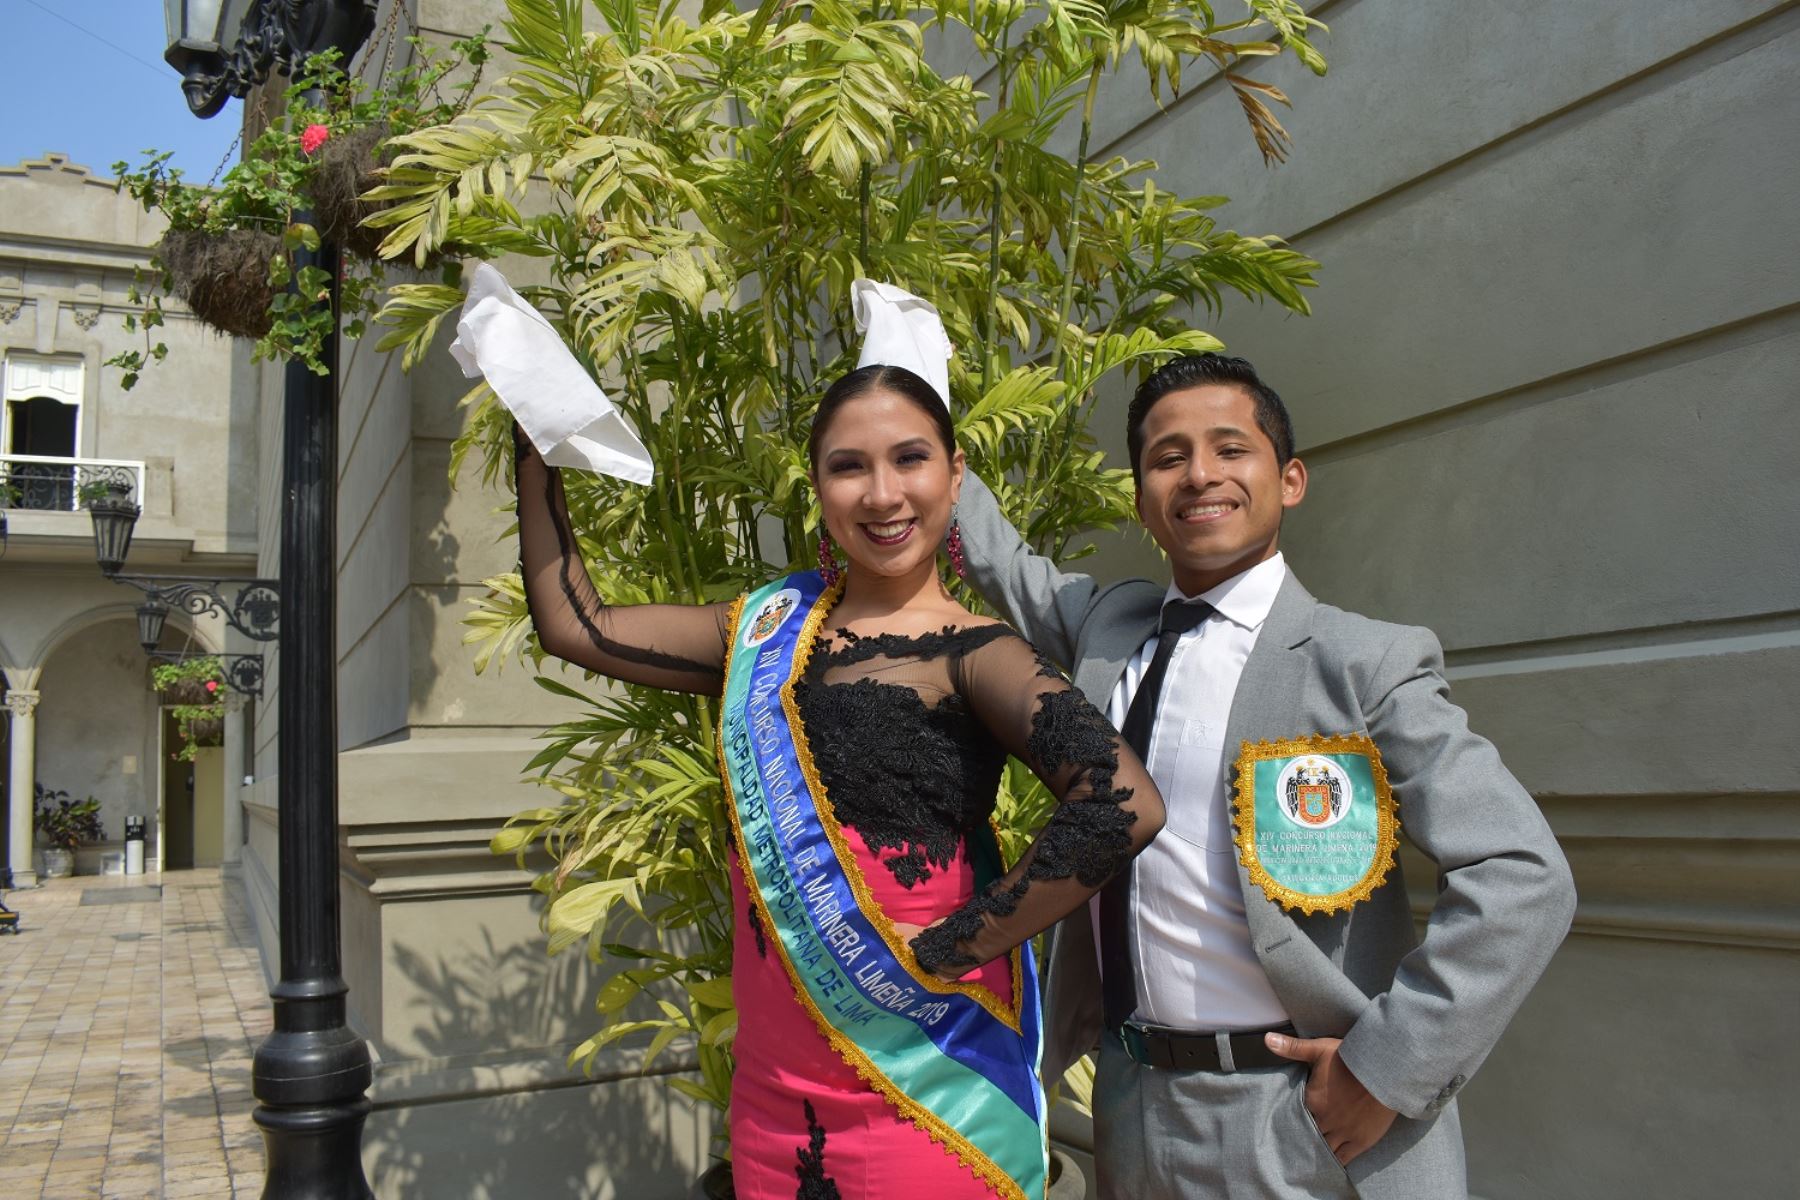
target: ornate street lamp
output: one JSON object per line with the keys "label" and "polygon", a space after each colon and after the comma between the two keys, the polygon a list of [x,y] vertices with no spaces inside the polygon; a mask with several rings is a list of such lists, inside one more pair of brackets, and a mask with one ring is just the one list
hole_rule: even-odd
{"label": "ornate street lamp", "polygon": [[238,693],[260,697],[262,693],[263,659],[260,654],[218,653],[160,650],[159,646],[170,607],[153,595],[136,608],[140,644],[148,657],[155,662],[178,663],[195,658],[210,658],[218,661],[227,688]]}
{"label": "ornate street lamp", "polygon": [[[274,580],[231,581],[172,575],[127,575],[122,573],[141,508],[130,495],[129,484],[112,484],[95,491],[86,502],[92,522],[96,558],[104,575],[114,582],[129,585],[145,593],[147,600],[137,611],[141,631],[148,646],[155,646],[171,606],[196,617],[213,612],[223,617],[231,627],[254,641],[271,641],[277,639],[280,610],[279,592]],[[152,627],[145,622],[154,620],[155,637],[147,637]],[[235,582],[236,590],[227,595],[225,588]]]}
{"label": "ornate street lamp", "polygon": [[164,59],[184,76],[182,85],[190,110],[204,119],[218,114],[228,97],[243,98],[267,79],[272,70],[287,76],[297,62],[328,48],[340,48],[346,65],[374,27],[376,0],[165,0],[165,24],[169,43]]}
{"label": "ornate street lamp", "polygon": [[[253,1065],[254,1119],[264,1133],[267,1162],[263,1200],[361,1200],[372,1197],[361,1166],[361,1132],[370,1106],[365,1094],[373,1076],[368,1046],[347,1026],[346,985],[342,979],[338,889],[335,607],[338,332],[335,319],[321,357],[330,374],[316,376],[304,363],[288,362],[284,375],[280,579],[278,797],[280,978],[271,990],[275,1029],[257,1050]],[[347,68],[374,28],[376,0],[223,0],[215,34],[216,60],[204,49],[205,4],[172,0],[165,11],[200,18],[196,25],[170,23],[168,59],[181,73],[190,110],[203,117],[218,113],[224,95],[245,96],[275,70],[287,75],[314,54],[335,49]],[[329,277],[334,312],[341,264],[337,247],[325,243],[317,251],[296,250],[293,277],[317,267]],[[310,213],[296,212],[295,222],[314,224]],[[304,100],[320,108],[324,98],[315,92]],[[192,50],[181,47],[183,37],[203,43]]]}
{"label": "ornate street lamp", "polygon": [[137,607],[136,612],[140,644],[147,654],[153,654],[160,642],[169,610],[167,605],[155,597],[150,597]]}
{"label": "ornate street lamp", "polygon": [[[222,108],[227,98],[227,91],[214,83],[224,74],[225,58],[221,46],[224,29],[237,29],[243,20],[245,3],[228,4],[221,0],[164,0],[165,22],[169,44],[164,59],[184,77],[183,87],[191,110],[203,117],[212,117]],[[230,20],[232,8],[236,8],[235,21]]]}
{"label": "ornate street lamp", "polygon": [[97,560],[103,573],[110,578],[118,576],[128,555],[135,525],[142,510],[128,493],[108,492],[92,497],[87,503],[92,525]]}

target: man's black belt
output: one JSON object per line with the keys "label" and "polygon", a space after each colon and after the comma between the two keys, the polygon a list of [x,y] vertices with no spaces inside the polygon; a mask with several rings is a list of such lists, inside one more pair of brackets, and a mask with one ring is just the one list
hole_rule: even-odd
{"label": "man's black belt", "polygon": [[[1126,1052],[1138,1064],[1159,1069],[1220,1071],[1228,1067],[1222,1059],[1218,1034],[1186,1032],[1127,1022],[1116,1032]],[[1231,1070],[1287,1065],[1290,1061],[1267,1049],[1263,1031],[1234,1033],[1223,1039],[1229,1044]],[[1268,1032],[1293,1033],[1292,1026]]]}

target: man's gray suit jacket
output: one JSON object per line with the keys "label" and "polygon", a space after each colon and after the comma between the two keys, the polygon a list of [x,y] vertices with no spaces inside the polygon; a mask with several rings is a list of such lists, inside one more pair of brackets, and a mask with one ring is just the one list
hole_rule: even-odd
{"label": "man's gray suit jacket", "polygon": [[[1364,1197],[1431,1195],[1408,1165],[1462,1160],[1453,1097],[1483,1061],[1569,929],[1576,899],[1567,863],[1538,807],[1449,698],[1438,640],[1426,629],[1378,622],[1316,601],[1289,571],[1244,668],[1230,710],[1224,746],[1232,759],[1243,742],[1365,732],[1379,748],[1397,802],[1402,835],[1437,865],[1438,893],[1422,938],[1418,937],[1399,863],[1370,900],[1335,914],[1292,914],[1264,896],[1239,865],[1250,936],[1259,961],[1301,1037],[1342,1037],[1341,1058],[1375,1097],[1402,1116],[1388,1136],[1348,1168]],[[986,485],[966,473],[958,513],[970,581],[1042,651],[1071,671],[1074,684],[1103,712],[1128,662],[1156,631],[1166,587],[1140,578],[1103,587],[1032,552],[1004,517]],[[1053,937],[1046,987],[1044,1075],[1051,1080],[1099,1042],[1101,1003],[1091,922],[1084,907],[1060,924]]]}

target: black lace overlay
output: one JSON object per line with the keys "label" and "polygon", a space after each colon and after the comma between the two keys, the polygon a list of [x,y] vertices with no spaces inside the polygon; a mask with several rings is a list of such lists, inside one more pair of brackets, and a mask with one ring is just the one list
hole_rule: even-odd
{"label": "black lace overlay", "polygon": [[1000,625],[909,638],[887,635],[875,638],[847,637],[841,648],[818,647],[794,693],[820,775],[837,820],[859,832],[902,886],[913,888],[950,864],[970,833],[989,820],[1006,754],[971,713],[964,697],[951,692],[929,706],[921,694],[920,681],[892,682],[863,675],[842,683],[828,680],[848,667],[885,658],[888,674],[910,673],[926,662],[960,654],[1010,632]]}
{"label": "black lace overlay", "polygon": [[811,1101],[803,1101],[808,1133],[808,1146],[796,1150],[798,1162],[795,1171],[799,1184],[796,1193],[796,1200],[842,1200],[837,1183],[825,1172],[824,1157],[826,1133],[818,1121]]}
{"label": "black lace overlay", "polygon": [[[1003,767],[1009,753],[1029,764],[1060,802],[1054,815],[1018,863],[1001,879],[914,942],[923,963],[940,973],[996,958],[1074,909],[1162,827],[1162,800],[1136,757],[1053,665],[1002,623],[981,623],[914,634],[859,635],[845,629],[818,643],[794,692],[814,759],[838,820],[858,831],[901,885],[914,888],[951,864],[990,820]],[[547,653],[617,680],[670,690],[719,695],[731,636],[731,605],[605,605],[593,585],[570,523],[561,477],[519,436],[516,460],[522,580],[539,643]],[[767,932],[751,918],[759,955],[768,953]]]}
{"label": "black lace overlay", "polygon": [[603,601],[587,573],[569,518],[561,473],[546,464],[515,424],[515,476],[517,481],[521,576],[534,630],[545,653],[616,679],[671,690],[716,695],[722,691],[728,637],[729,605],[690,606],[657,604],[610,606]]}
{"label": "black lace overlay", "polygon": [[[984,960],[964,947],[983,932],[989,919],[1012,917],[1035,881],[1074,878],[1088,889],[1098,889],[1135,853],[1131,828],[1138,815],[1125,806],[1133,791],[1113,786],[1119,767],[1115,731],[1099,712],[1074,690],[1040,692],[1027,745],[1035,768],[1049,776],[1073,767],[1085,786],[1085,798],[1059,806],[1038,836],[1024,870],[995,883],[954,914],[918,935],[911,943],[918,961],[928,970],[943,973],[952,968],[967,970]],[[1063,675],[1039,655],[1040,675],[1061,680]]]}
{"label": "black lace overlay", "polygon": [[998,639],[1016,635],[1008,625],[994,623],[962,627],[947,625],[935,632],[918,635],[884,634],[864,636],[847,629],[836,629],[832,635],[841,643],[835,647],[825,644],[824,652],[833,666],[847,666],[880,658],[898,661],[960,658]]}
{"label": "black lace overlay", "polygon": [[913,887],[950,863],[988,823],[1007,753],[1023,758],[1062,801],[1026,856],[1003,878],[915,939],[914,950],[925,968],[948,977],[996,956],[1075,907],[1110,877],[1161,828],[1161,802],[1141,766],[1105,720],[1051,663],[1004,625],[984,625],[911,636],[888,634],[863,638],[839,629],[835,643],[820,641],[794,693],[820,775],[838,820],[859,832],[902,886]]}

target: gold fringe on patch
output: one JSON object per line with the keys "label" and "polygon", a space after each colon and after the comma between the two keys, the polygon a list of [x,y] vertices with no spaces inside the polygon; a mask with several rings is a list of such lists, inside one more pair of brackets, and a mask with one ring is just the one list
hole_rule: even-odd
{"label": "gold fringe on patch", "polygon": [[[1260,888],[1267,897],[1290,911],[1297,908],[1307,915],[1343,911],[1368,898],[1384,884],[1395,863],[1400,825],[1396,802],[1378,748],[1367,734],[1322,735],[1277,741],[1243,742],[1235,764],[1234,813],[1235,841],[1250,882]],[[1294,890],[1275,880],[1262,865],[1255,851],[1254,767],[1258,761],[1311,754],[1327,755],[1335,753],[1357,754],[1368,758],[1376,794],[1377,817],[1376,846],[1370,866],[1358,883],[1345,890],[1320,897]]]}

